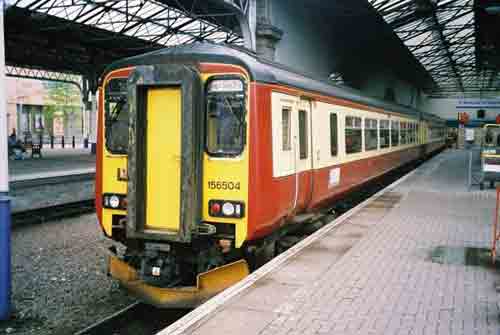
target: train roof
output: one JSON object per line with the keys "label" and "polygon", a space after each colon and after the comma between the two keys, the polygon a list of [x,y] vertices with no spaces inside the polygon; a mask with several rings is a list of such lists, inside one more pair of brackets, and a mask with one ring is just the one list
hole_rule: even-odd
{"label": "train roof", "polygon": [[[209,62],[238,65],[244,67],[254,81],[272,84],[280,84],[321,94],[331,96],[390,111],[417,117],[420,113],[416,109],[398,104],[367,96],[358,90],[333,84],[329,82],[313,78],[313,76],[301,73],[277,63],[271,62],[260,58],[256,55],[246,50],[231,46],[217,44],[206,42],[198,42],[191,44],[171,47],[136,56],[123,59],[113,63],[106,68],[105,73],[120,68],[137,65],[148,65],[181,62],[194,63]],[[424,112],[424,119],[435,121],[441,118]]]}

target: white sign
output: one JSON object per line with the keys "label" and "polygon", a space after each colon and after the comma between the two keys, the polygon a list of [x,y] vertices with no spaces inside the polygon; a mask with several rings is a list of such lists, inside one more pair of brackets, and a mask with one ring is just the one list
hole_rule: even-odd
{"label": "white sign", "polygon": [[474,129],[470,128],[465,128],[465,137],[466,141],[474,141]]}
{"label": "white sign", "polygon": [[329,182],[328,187],[331,188],[339,184],[340,182],[340,168],[334,168],[336,169],[331,169],[329,173]]}

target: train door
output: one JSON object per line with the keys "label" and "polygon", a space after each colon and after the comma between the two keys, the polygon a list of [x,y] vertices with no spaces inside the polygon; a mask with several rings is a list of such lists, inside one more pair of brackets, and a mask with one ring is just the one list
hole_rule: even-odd
{"label": "train door", "polygon": [[297,170],[297,127],[297,104],[298,102],[296,97],[280,93],[272,92],[272,115],[273,147],[273,177],[277,178],[295,174]]}
{"label": "train door", "polygon": [[129,77],[129,101],[131,117],[131,126],[129,160],[128,214],[127,237],[184,242],[189,242],[193,231],[201,213],[199,191],[200,187],[201,141],[200,131],[201,127],[200,110],[201,81],[196,69],[172,65],[159,65],[152,67],[137,67]]}
{"label": "train door", "polygon": [[[321,102],[315,102],[313,105],[312,120],[312,134],[313,157],[312,161],[313,177],[314,184],[313,189],[313,199],[319,199],[328,193],[333,191],[340,185],[341,177],[341,173],[339,165],[343,157],[344,137],[340,132],[342,128],[343,121],[341,108],[333,105]],[[328,168],[328,172],[324,170]]]}
{"label": "train door", "polygon": [[294,176],[294,192],[290,195],[292,211],[307,205],[311,198],[312,182],[313,182],[311,174],[312,164],[312,152],[313,152],[311,135],[311,101],[280,93],[274,92],[272,95],[272,118],[273,140],[273,177]]}
{"label": "train door", "polygon": [[181,194],[180,182],[181,178],[181,92],[180,87],[155,87],[147,90],[146,101],[146,116],[147,120],[146,127],[146,164],[148,168],[146,178],[146,186],[148,191],[146,195],[146,214],[145,229],[178,231],[180,219],[180,197],[175,195]]}

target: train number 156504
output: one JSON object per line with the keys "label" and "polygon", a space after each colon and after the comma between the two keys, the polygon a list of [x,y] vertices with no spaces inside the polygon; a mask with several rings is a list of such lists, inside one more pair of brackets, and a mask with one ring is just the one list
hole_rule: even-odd
{"label": "train number 156504", "polygon": [[208,181],[208,188],[214,190],[240,190],[240,182],[224,181]]}

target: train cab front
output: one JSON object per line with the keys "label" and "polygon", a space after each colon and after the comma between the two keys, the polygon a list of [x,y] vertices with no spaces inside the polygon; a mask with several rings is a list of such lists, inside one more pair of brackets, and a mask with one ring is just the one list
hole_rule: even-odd
{"label": "train cab front", "polygon": [[[242,258],[240,250],[246,227],[245,206],[247,201],[248,167],[246,150],[243,150],[246,139],[246,79],[239,75],[205,75],[196,65],[162,64],[158,65],[141,65],[112,73],[104,80],[102,98],[102,138],[101,179],[97,197],[100,222],[106,235],[125,245],[124,250],[110,256],[109,273],[128,289],[144,301],[160,307],[194,307],[245,277],[249,273],[247,263]],[[221,182],[226,186],[224,190],[216,188]],[[230,182],[222,182],[223,178],[230,178]]]}

